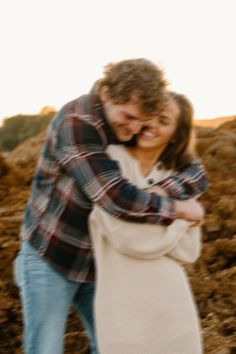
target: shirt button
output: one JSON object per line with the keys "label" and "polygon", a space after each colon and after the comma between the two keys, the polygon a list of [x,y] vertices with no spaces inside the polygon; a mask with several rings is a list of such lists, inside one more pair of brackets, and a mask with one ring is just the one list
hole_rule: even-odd
{"label": "shirt button", "polygon": [[147,184],[150,185],[151,185],[155,183],[155,180],[151,178],[149,179],[147,179]]}

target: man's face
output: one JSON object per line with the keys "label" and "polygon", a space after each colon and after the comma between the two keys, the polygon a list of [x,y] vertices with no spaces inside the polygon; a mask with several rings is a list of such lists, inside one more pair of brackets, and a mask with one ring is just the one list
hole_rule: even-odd
{"label": "man's face", "polygon": [[136,100],[132,99],[126,103],[118,104],[114,104],[110,98],[105,94],[102,98],[103,105],[108,122],[116,136],[119,141],[124,142],[129,141],[134,135],[139,133],[143,126],[147,124],[150,120],[154,119],[154,115],[149,115],[145,114],[141,111],[139,106]]}

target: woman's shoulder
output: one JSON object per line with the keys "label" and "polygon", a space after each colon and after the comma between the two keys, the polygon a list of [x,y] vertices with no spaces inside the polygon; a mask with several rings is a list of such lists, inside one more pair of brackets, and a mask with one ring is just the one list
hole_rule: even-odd
{"label": "woman's shoulder", "polygon": [[139,185],[138,181],[139,179],[139,175],[138,162],[134,159],[133,158],[127,148],[123,145],[108,145],[106,151],[110,157],[112,159],[117,161],[120,167],[121,171],[121,172],[127,180],[131,183],[136,184],[134,185]]}
{"label": "woman's shoulder", "polygon": [[115,145],[116,144],[111,144],[107,146],[106,151],[113,159],[119,159],[119,160],[123,158],[129,158],[130,156],[129,152],[128,151],[124,145],[119,144]]}

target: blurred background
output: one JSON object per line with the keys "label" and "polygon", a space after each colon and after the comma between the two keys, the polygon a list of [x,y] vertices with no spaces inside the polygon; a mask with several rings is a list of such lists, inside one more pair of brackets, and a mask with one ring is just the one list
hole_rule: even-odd
{"label": "blurred background", "polygon": [[[206,211],[206,219],[203,229],[203,242],[202,255],[198,261],[187,269],[201,319],[206,354],[236,354],[236,322],[235,318],[236,280],[236,158],[236,107],[235,103],[236,63],[235,39],[236,27],[234,6],[235,0],[162,0],[119,0],[82,1],[76,0],[9,0],[0,2],[0,40],[1,46],[0,69],[0,295],[0,354],[22,354],[22,321],[18,290],[13,284],[12,273],[12,262],[19,248],[18,233],[32,178],[48,125],[58,109],[67,102],[89,91],[94,82],[102,75],[103,68],[107,63],[129,58],[142,57],[148,58],[163,68],[171,89],[186,94],[195,108],[194,128],[196,137],[196,150],[206,168],[209,178],[209,188],[201,198]],[[71,311],[66,334],[66,353],[89,354],[89,349],[84,330],[78,317]]]}

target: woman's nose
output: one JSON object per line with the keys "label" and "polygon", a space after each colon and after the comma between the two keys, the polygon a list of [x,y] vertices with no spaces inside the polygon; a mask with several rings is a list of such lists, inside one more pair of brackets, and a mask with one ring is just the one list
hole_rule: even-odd
{"label": "woman's nose", "polygon": [[155,116],[154,118],[150,119],[147,121],[143,123],[143,127],[148,127],[146,128],[152,127],[152,128],[157,126],[157,120]]}

